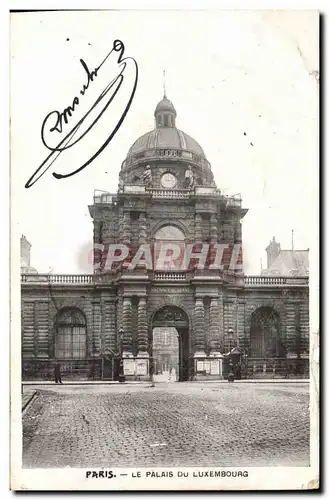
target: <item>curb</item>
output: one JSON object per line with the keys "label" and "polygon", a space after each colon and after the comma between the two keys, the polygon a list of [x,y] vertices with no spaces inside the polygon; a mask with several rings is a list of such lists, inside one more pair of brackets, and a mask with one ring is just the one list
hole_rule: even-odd
{"label": "curb", "polygon": [[[114,381],[97,381],[93,382],[87,381],[67,381],[62,384],[62,386],[111,386],[109,385],[120,386],[134,385],[141,386],[149,386],[151,382],[139,381],[116,382]],[[310,379],[243,379],[234,381],[235,384],[245,383],[264,384],[294,384],[298,383],[302,384],[309,383]],[[198,380],[182,382],[176,382],[180,384],[205,384],[203,385],[212,384],[218,384],[229,383],[225,378],[221,380]],[[21,383],[24,386],[42,386],[59,387],[59,385],[49,381],[26,381]],[[162,385],[175,384],[175,382],[155,382],[156,386]]]}
{"label": "curb", "polygon": [[34,399],[38,393],[37,391],[34,391],[29,398],[28,397],[24,403],[22,400],[22,414]]}
{"label": "curb", "polygon": [[104,381],[97,381],[93,382],[87,381],[68,381],[61,384],[55,384],[55,382],[47,381],[23,381],[22,384],[24,386],[49,386],[53,387],[68,386],[107,386],[112,385],[116,386],[131,385],[137,385],[141,386],[148,385],[152,382],[149,381],[145,382],[145,381],[138,382],[130,381],[126,382]]}

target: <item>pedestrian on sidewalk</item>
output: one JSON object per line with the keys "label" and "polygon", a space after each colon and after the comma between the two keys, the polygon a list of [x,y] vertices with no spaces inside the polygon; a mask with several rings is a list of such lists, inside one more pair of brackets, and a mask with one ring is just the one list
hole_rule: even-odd
{"label": "pedestrian on sidewalk", "polygon": [[228,382],[234,382],[234,370],[232,361],[230,361],[229,364],[228,378]]}
{"label": "pedestrian on sidewalk", "polygon": [[61,367],[60,363],[56,363],[55,368],[55,381],[56,385],[58,383],[62,384],[61,373]]}
{"label": "pedestrian on sidewalk", "polygon": [[237,380],[241,380],[241,365],[240,361],[236,364],[235,371],[235,377]]}

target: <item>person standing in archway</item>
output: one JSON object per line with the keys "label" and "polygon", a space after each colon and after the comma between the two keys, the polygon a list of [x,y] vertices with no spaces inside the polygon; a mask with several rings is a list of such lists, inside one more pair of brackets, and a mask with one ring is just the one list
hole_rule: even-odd
{"label": "person standing in archway", "polygon": [[61,373],[61,367],[60,363],[56,363],[55,368],[55,381],[56,385],[58,383],[62,384]]}

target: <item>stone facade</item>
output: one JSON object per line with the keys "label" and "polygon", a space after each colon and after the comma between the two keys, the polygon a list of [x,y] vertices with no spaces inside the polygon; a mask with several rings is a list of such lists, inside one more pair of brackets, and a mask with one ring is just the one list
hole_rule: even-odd
{"label": "stone facade", "polygon": [[[240,246],[242,242],[241,221],[247,212],[242,206],[240,198],[224,196],[216,186],[209,164],[200,145],[175,127],[176,111],[165,96],[155,111],[156,128],[136,141],[130,149],[121,169],[117,193],[97,195],[89,209],[94,224],[95,270],[93,275],[22,275],[22,340],[23,378],[50,378],[56,358],[56,343],[59,337],[67,349],[67,356],[60,360],[65,378],[113,379],[117,377],[119,360],[122,354],[126,378],[141,380],[149,378],[153,363],[152,331],[154,327],[176,328],[179,340],[179,380],[222,378],[224,357],[236,346],[242,351],[247,374],[255,375],[259,362],[265,377],[269,365],[274,375],[276,365],[292,363],[295,371],[307,368],[309,333],[308,278],[301,276],[244,276]],[[186,268],[156,267],[157,244],[175,244],[178,249],[189,245],[194,254],[202,251],[209,244],[205,269],[198,269],[198,260],[192,258]],[[140,258],[137,266],[132,265],[142,245],[150,245],[152,252],[152,268]],[[63,319],[61,312],[70,308],[81,312],[79,321]],[[216,257],[216,245],[225,245],[220,268],[210,268]],[[129,252],[124,260],[118,258],[118,245],[125,245]],[[78,337],[86,339],[84,355],[79,355]]]}

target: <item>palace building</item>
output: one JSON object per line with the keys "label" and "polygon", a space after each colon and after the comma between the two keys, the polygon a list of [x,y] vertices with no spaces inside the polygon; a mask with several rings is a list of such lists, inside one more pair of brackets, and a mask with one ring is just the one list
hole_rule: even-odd
{"label": "palace building", "polygon": [[274,238],[267,248],[268,260],[267,269],[257,276],[245,276],[243,268],[241,221],[247,212],[240,197],[223,195],[217,186],[210,165],[202,148],[194,139],[176,127],[176,109],[165,95],[155,108],[155,128],[135,140],[122,164],[117,193],[96,193],[89,209],[94,228],[94,273],[82,275],[39,274],[30,265],[30,244],[24,236],[21,241],[22,357],[22,379],[52,379],[55,362],[61,363],[63,379],[100,380],[117,380],[120,362],[127,380],[149,380],[150,374],[173,373],[178,381],[217,379],[224,377],[228,359],[240,362],[242,377],[267,377],[308,376],[309,320],[308,250],[282,250]]}

